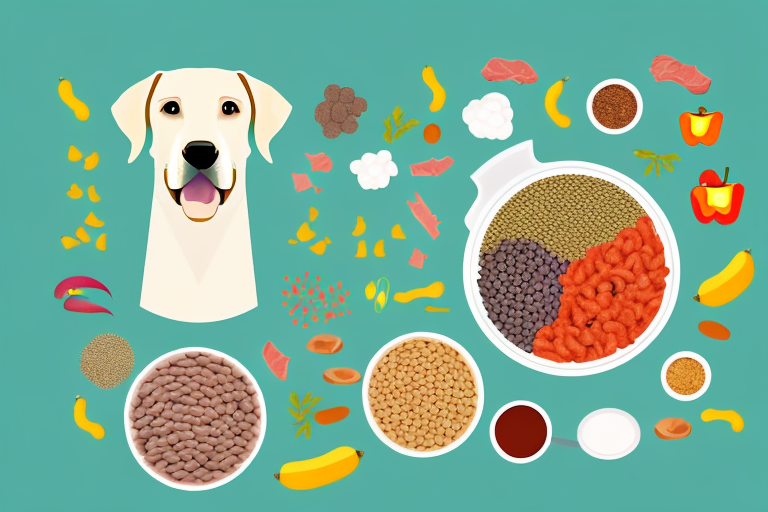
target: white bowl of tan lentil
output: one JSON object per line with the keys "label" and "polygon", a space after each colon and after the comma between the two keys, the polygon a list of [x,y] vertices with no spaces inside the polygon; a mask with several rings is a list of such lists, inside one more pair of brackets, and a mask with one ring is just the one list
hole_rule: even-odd
{"label": "white bowl of tan lentil", "polygon": [[[478,188],[478,196],[464,219],[469,233],[464,255],[463,272],[465,295],[475,320],[488,339],[507,356],[530,369],[557,376],[584,376],[605,372],[624,364],[638,355],[658,336],[671,316],[679,292],[680,282],[680,258],[674,232],[662,209],[644,189],[630,178],[614,170],[594,163],[577,161],[538,162],[533,151],[533,141],[529,140],[518,144],[496,155],[480,167],[471,177]],[[498,213],[511,198],[527,187],[547,178],[566,175],[579,175],[607,181],[622,190],[638,203],[652,222],[663,246],[664,262],[670,272],[664,279],[665,285],[659,309],[646,329],[627,347],[616,350],[613,354],[589,362],[555,362],[518,348],[504,336],[489,317],[480,290],[479,282],[481,268],[479,257],[486,232]],[[583,222],[593,222],[589,217]]]}
{"label": "white bowl of tan lentil", "polygon": [[[661,374],[661,379],[662,385],[666,393],[671,397],[680,401],[692,401],[698,399],[707,391],[712,379],[711,369],[708,363],[703,357],[696,353],[688,351],[681,351],[671,356],[667,359],[662,367]],[[668,374],[670,367],[675,361],[689,359],[699,364],[700,368],[695,365],[684,366],[675,372],[676,376]],[[669,380],[673,379],[674,385],[677,386],[693,387],[700,386],[694,393],[687,394],[679,393],[672,389]],[[701,380],[696,374],[698,370],[703,370],[703,382],[697,383]]]}
{"label": "white bowl of tan lentil", "polygon": [[[638,90],[633,84],[621,79],[608,79],[596,85],[592,90],[587,99],[586,106],[588,117],[595,128],[604,133],[612,135],[616,135],[625,133],[634,128],[641,118],[643,111],[643,103],[642,98]],[[611,128],[601,123],[597,118],[594,111],[595,105],[595,98],[598,93],[610,86],[619,86],[631,92],[636,104],[636,108],[635,113],[631,121],[627,124],[618,128]]]}
{"label": "white bowl of tan lentil", "polygon": [[[362,387],[363,406],[367,420],[374,434],[387,446],[398,453],[412,457],[423,458],[439,456],[458,448],[472,433],[477,425],[482,414],[484,395],[482,377],[474,360],[462,345],[444,335],[430,332],[413,332],[398,337],[383,346],[372,358],[366,370]],[[444,425],[428,424],[423,426],[426,433],[417,438],[418,431],[410,433],[415,439],[401,437],[413,443],[423,437],[422,443],[431,445],[427,447],[421,445],[409,448],[394,441],[382,430],[372,409],[378,405],[371,402],[380,396],[371,382],[375,378],[378,362],[402,345],[404,347],[413,340],[413,347],[407,350],[436,348],[432,354],[423,356],[428,364],[435,362],[428,360],[442,348],[448,347],[458,354],[449,354],[451,365],[458,359],[466,365],[475,386],[468,385],[459,392],[460,382],[466,384],[465,373],[453,372],[446,367],[446,372],[441,374],[443,380],[437,377],[438,371],[431,373],[431,368],[424,368],[427,373],[420,387],[428,392],[416,396],[427,396],[431,405],[430,409],[419,410],[420,404],[410,407],[417,402],[411,399],[406,401],[407,395],[397,397],[385,398],[385,405],[390,411],[400,409],[401,421],[410,428],[422,427],[421,420],[429,418],[432,410],[435,417],[459,423],[460,429],[456,431],[447,430]],[[436,394],[430,394],[436,383],[447,383],[445,377],[447,373],[453,373],[454,386],[449,386],[453,392],[452,402],[445,402],[440,407]],[[407,390],[408,384],[395,382],[390,384],[394,391]],[[441,448],[435,450],[435,440],[445,443],[449,433],[454,438]],[[420,341],[425,342],[426,347],[415,347]],[[471,397],[463,395],[467,389],[471,389]],[[418,368],[422,362],[419,360],[411,366]],[[436,368],[444,365],[445,361],[438,361]],[[470,416],[468,411],[470,407],[474,409]],[[417,419],[419,424],[413,425]],[[427,388],[431,383],[433,388]],[[436,378],[427,380],[431,376]]]}
{"label": "white bowl of tan lentil", "polygon": [[[204,491],[224,485],[239,476],[253,460],[259,451],[265,435],[267,423],[266,408],[263,395],[256,380],[245,366],[229,355],[212,349],[199,347],[186,347],[169,352],[159,357],[147,365],[135,379],[127,395],[124,412],[125,433],[130,450],[139,465],[154,479],[172,488],[187,491]],[[230,466],[235,470],[229,469],[222,475],[207,482],[197,483],[181,482],[160,474],[158,469],[145,459],[145,454],[141,454],[134,438],[138,433],[134,425],[137,405],[134,398],[138,398],[142,385],[152,381],[146,378],[173,359],[181,356],[188,358],[195,353],[204,356],[220,358],[222,367],[227,366],[231,373],[254,387],[253,392],[248,391],[251,400],[256,400],[255,409],[245,408],[257,416],[259,421],[252,425],[251,439],[243,449],[246,453],[250,449],[245,460],[240,460]],[[190,441],[180,441],[176,444],[184,444]],[[234,400],[224,405],[235,404]],[[220,451],[213,449],[210,453]]]}

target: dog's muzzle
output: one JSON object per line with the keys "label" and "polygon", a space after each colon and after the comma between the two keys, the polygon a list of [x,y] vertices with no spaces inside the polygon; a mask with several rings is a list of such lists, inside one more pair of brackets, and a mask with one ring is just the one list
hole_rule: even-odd
{"label": "dog's muzzle", "polygon": [[[178,158],[178,152],[175,152],[171,162],[165,167],[164,178],[167,189],[176,203],[181,206],[186,216],[191,220],[198,222],[210,220],[216,213],[219,206],[224,204],[235,185],[236,177],[236,170],[226,151],[219,152],[213,143],[206,141],[194,141],[187,144],[181,152],[182,158]],[[175,172],[168,171],[175,168]]]}

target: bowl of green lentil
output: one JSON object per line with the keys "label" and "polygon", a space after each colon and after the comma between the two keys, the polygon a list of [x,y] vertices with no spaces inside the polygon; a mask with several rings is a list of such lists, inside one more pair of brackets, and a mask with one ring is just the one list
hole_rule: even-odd
{"label": "bowl of green lentil", "polygon": [[[525,141],[504,151],[481,166],[471,177],[478,187],[478,197],[465,218],[469,233],[464,256],[464,289],[471,311],[481,330],[504,354],[528,368],[557,376],[585,376],[607,371],[629,361],[643,350],[658,336],[671,315],[679,290],[679,255],[674,233],[662,210],[644,189],[623,174],[603,166],[587,162],[569,161],[542,163],[535,159],[532,141]],[[535,355],[533,348],[537,332],[557,319],[563,290],[560,279],[572,262],[585,258],[586,249],[613,241],[621,231],[636,225],[639,219],[650,219],[663,247],[663,254],[668,273],[663,279],[664,285],[659,309],[632,343],[604,357],[583,362],[557,362]]]}

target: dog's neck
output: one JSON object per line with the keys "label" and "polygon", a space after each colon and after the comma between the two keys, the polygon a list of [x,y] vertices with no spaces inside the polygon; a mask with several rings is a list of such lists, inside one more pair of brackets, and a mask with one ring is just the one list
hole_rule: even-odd
{"label": "dog's neck", "polygon": [[182,209],[173,199],[164,184],[163,167],[155,170],[155,179],[141,300],[141,308],[170,319],[188,322],[209,322],[227,319],[244,313],[256,307],[257,302],[250,236],[247,201],[245,194],[245,169],[238,168],[237,183],[225,203],[221,205],[213,218],[204,222],[193,222],[185,216]]}

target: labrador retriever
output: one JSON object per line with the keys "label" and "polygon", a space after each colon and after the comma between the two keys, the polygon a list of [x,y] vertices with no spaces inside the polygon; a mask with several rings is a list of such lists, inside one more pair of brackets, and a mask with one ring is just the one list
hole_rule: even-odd
{"label": "labrador retriever", "polygon": [[246,195],[246,160],[251,151],[248,139],[249,128],[253,122],[255,143],[262,156],[272,164],[269,143],[286,122],[292,106],[273,88],[241,71],[190,68],[166,72],[158,71],[125,91],[111,108],[115,121],[131,143],[129,164],[142,152],[148,128],[152,130],[152,144],[148,152],[154,160],[154,188],[140,305],[144,309],[170,319],[188,322],[213,322],[237,316],[257,307],[257,300]]}

